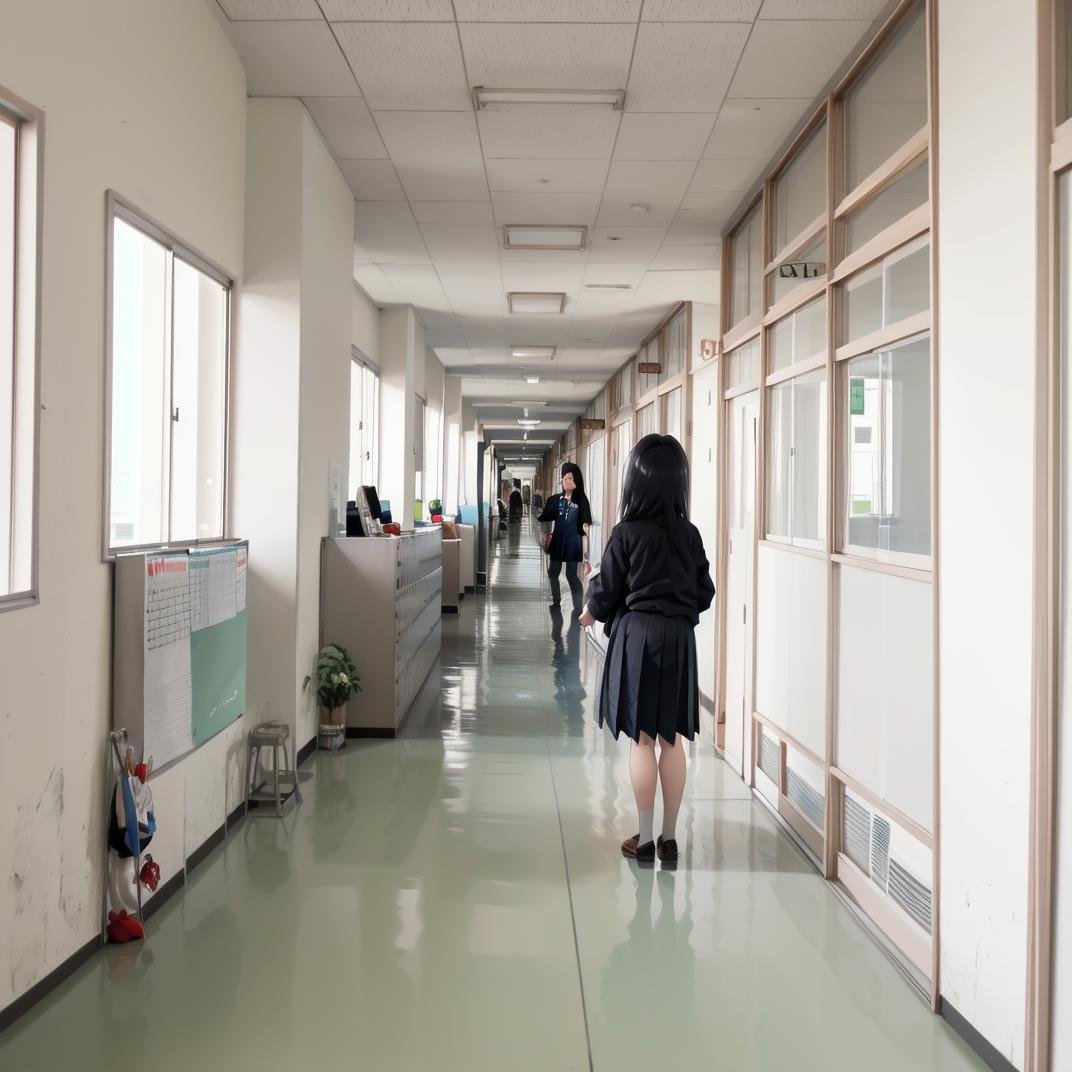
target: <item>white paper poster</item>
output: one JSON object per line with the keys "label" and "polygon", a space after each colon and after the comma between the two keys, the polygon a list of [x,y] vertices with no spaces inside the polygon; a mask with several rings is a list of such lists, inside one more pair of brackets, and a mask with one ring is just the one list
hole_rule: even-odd
{"label": "white paper poster", "polygon": [[247,562],[247,556],[248,552],[246,547],[241,547],[236,550],[236,612],[240,613],[246,610]]}

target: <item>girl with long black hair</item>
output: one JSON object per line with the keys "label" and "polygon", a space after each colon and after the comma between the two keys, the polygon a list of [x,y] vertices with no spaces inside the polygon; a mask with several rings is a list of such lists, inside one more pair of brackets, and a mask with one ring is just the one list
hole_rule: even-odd
{"label": "girl with long black hair", "polygon": [[[686,778],[685,738],[692,740],[699,726],[694,627],[714,598],[714,587],[700,532],[688,520],[689,475],[687,458],[679,442],[672,436],[647,435],[635,445],[628,460],[621,502],[621,520],[610,535],[598,573],[589,586],[587,606],[579,621],[587,627],[601,620],[610,639],[605,660],[599,702],[599,722],[608,725],[616,740],[622,731],[631,739],[630,772],[641,829],[621,845],[624,856],[648,863],[656,856],[673,865],[679,856],[675,830]],[[661,837],[654,841],[654,808],[657,782],[662,786],[663,820]]]}
{"label": "girl with long black hair", "polygon": [[561,468],[562,493],[551,495],[538,518],[539,522],[555,522],[548,551],[549,559],[548,573],[552,594],[551,611],[559,609],[561,600],[559,577],[564,563],[576,615],[580,612],[583,590],[578,570],[583,560],[585,576],[591,572],[588,544],[588,534],[592,521],[591,508],[584,489],[583,475],[578,465],[567,461]]}

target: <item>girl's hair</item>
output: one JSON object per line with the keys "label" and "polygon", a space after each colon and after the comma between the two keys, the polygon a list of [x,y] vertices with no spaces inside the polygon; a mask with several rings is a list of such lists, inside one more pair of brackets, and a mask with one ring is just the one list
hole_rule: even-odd
{"label": "girl's hair", "polygon": [[583,523],[590,523],[591,514],[589,501],[585,491],[583,475],[579,466],[571,462],[565,462],[561,468],[560,479],[569,474],[573,475],[575,482],[575,488],[571,494],[571,500],[579,506]]}
{"label": "girl's hair", "polygon": [[688,459],[679,441],[672,436],[649,434],[641,439],[632,449],[627,463],[621,500],[620,515],[622,521],[649,520],[657,521],[663,528],[671,542],[684,552],[687,546],[686,534],[688,521],[689,471]]}

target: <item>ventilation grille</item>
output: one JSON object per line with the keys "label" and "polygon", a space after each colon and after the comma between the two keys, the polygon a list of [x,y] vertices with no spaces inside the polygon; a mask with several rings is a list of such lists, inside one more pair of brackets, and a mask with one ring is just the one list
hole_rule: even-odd
{"label": "ventilation grille", "polygon": [[932,903],[931,892],[927,887],[904,868],[897,860],[892,859],[889,866],[889,897],[896,904],[922,929],[929,935],[932,928]]}
{"label": "ventilation grille", "polygon": [[765,775],[777,785],[780,785],[780,751],[777,741],[765,732],[761,731],[760,749],[758,765]]}
{"label": "ventilation grille", "polygon": [[845,793],[843,807],[843,847],[845,854],[866,876],[870,877],[870,858],[871,814],[854,798]]}
{"label": "ventilation grille", "polygon": [[786,796],[817,828],[823,829],[824,825],[825,802],[823,796],[804,780],[791,768],[787,768]]}
{"label": "ventilation grille", "polygon": [[871,872],[873,880],[884,892],[888,886],[889,857],[891,830],[889,821],[880,816],[876,815],[873,822],[871,841]]}

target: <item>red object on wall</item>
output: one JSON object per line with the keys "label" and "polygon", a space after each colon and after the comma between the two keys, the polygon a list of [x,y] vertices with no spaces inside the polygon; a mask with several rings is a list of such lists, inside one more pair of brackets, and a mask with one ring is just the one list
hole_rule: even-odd
{"label": "red object on wall", "polygon": [[718,340],[710,339],[702,339],[700,343],[701,357],[704,359],[711,359],[718,355],[720,351],[720,345]]}

